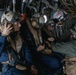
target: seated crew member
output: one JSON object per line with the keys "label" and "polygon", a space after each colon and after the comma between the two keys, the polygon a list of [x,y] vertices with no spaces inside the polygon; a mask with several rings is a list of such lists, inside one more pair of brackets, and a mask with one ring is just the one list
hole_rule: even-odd
{"label": "seated crew member", "polygon": [[[76,64],[76,25],[74,25],[74,27],[70,29],[69,33],[71,33],[70,38],[71,36],[71,40],[67,42],[58,42],[50,44],[47,40],[47,43],[50,48],[51,46],[52,51],[53,49],[53,54],[57,56],[58,58],[59,54],[60,53],[66,56],[65,58],[66,68],[66,74],[71,75],[75,75],[76,73],[76,67],[75,69],[76,65],[75,62]],[[52,28],[50,25],[44,28],[45,33],[47,28],[49,31],[48,30],[48,34],[50,30],[51,32]],[[51,40],[54,40],[54,38],[51,38],[51,37],[47,39],[51,42]],[[59,58],[61,59],[60,56]],[[45,35],[44,34],[44,36],[45,36]],[[46,39],[46,38],[45,37],[45,39]]]}
{"label": "seated crew member", "polygon": [[21,36],[20,33],[20,29],[21,25],[19,21],[20,21],[20,15],[18,13],[10,11],[5,11],[7,12],[4,12],[1,18],[0,34],[0,62],[2,65],[2,73],[1,71],[0,75],[26,75],[30,74],[30,71],[27,70],[31,67],[32,63],[31,52],[30,54],[29,49],[27,43],[25,42],[24,41]]}
{"label": "seated crew member", "polygon": [[[45,49],[45,43],[43,43],[43,45],[41,44],[43,39],[45,39],[41,37],[42,34],[41,34],[41,28],[43,28],[36,23],[37,22],[32,20],[31,23],[30,23],[29,19],[27,18],[26,22],[27,22],[28,26],[32,34],[33,34],[34,40],[35,41],[35,44],[37,48],[36,48],[37,50],[35,50],[35,52],[34,52],[34,49],[32,53],[34,53],[37,54],[38,53],[39,55],[38,55],[39,56],[39,59],[37,59],[38,60],[38,63],[40,61],[40,64],[42,64],[42,66],[48,69],[47,75],[53,75],[55,73],[56,75],[62,75],[60,73],[62,69],[62,64],[60,60],[59,61],[57,57],[55,57],[50,54],[53,52],[51,50],[49,51],[49,49]],[[42,38],[42,40],[41,39]],[[39,37],[40,36],[40,37]],[[41,42],[40,41],[41,41]],[[37,56],[37,55],[36,56]],[[50,56],[49,56],[50,55]]]}

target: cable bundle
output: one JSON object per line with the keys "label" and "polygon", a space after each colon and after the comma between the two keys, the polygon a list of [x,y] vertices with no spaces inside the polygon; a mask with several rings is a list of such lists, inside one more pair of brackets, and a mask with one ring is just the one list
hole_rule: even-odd
{"label": "cable bundle", "polygon": [[[60,3],[63,5],[64,9],[65,10],[70,13],[76,13],[76,0],[60,0]],[[65,7],[64,8],[64,6],[65,6]]]}

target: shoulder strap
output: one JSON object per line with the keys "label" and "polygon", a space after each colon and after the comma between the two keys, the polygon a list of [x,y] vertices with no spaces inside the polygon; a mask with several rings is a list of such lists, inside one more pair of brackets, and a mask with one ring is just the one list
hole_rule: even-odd
{"label": "shoulder strap", "polygon": [[37,33],[37,31],[32,27],[29,19],[26,20],[26,21],[28,25],[28,27],[32,34],[35,40],[35,44],[38,45],[39,43],[39,39]]}
{"label": "shoulder strap", "polygon": [[9,48],[8,51],[8,53],[12,56],[15,61],[15,64],[20,63],[18,64],[22,64],[22,63],[17,56],[12,48]]}
{"label": "shoulder strap", "polygon": [[44,31],[48,34],[47,35],[51,37],[52,36],[53,36],[51,32],[50,32],[44,27],[43,26]]}

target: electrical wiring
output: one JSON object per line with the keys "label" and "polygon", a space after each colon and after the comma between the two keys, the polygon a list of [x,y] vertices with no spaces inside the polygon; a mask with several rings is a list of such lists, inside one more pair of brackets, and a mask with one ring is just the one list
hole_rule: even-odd
{"label": "electrical wiring", "polygon": [[76,0],[74,0],[74,4],[76,5]]}
{"label": "electrical wiring", "polygon": [[69,0],[69,3],[67,2],[68,0],[60,0],[61,4],[62,4],[69,10],[65,10],[71,13],[76,13],[76,9],[74,4],[76,4],[76,0],[72,1],[74,0]]}
{"label": "electrical wiring", "polygon": [[[75,7],[73,3],[72,0],[69,0],[69,5],[67,2],[68,0],[64,0],[67,6],[73,11],[75,10],[73,10]],[[72,10],[72,8],[73,8],[73,9]]]}
{"label": "electrical wiring", "polygon": [[67,3],[67,0],[64,0],[67,6],[68,5],[73,6],[73,4],[71,0],[69,0],[69,3]]}
{"label": "electrical wiring", "polygon": [[66,2],[63,1],[65,0],[62,0],[62,2],[66,7],[69,11],[73,13],[74,11],[70,9],[66,3]]}
{"label": "electrical wiring", "polygon": [[[75,8],[75,5],[73,0],[64,0],[67,6],[68,5],[68,7],[74,8],[72,10],[75,11],[76,8]],[[75,1],[76,2],[76,0]],[[67,1],[69,1],[67,2]],[[70,2],[68,3],[68,2]]]}
{"label": "electrical wiring", "polygon": [[[71,19],[76,18],[76,10],[74,9],[76,9],[74,4],[76,4],[76,0],[68,0],[71,2],[67,3],[67,0],[60,0],[60,2],[64,7],[65,5],[64,10],[69,13],[70,16],[68,18],[66,22],[67,25],[69,21],[70,23]],[[66,9],[67,9],[67,10],[66,11]]]}

